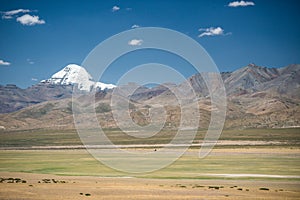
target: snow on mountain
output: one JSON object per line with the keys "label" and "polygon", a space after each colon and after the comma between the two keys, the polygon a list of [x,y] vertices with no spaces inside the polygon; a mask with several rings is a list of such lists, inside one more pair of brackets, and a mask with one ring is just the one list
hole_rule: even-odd
{"label": "snow on mountain", "polygon": [[58,85],[78,85],[78,89],[85,91],[90,91],[94,89],[100,89],[102,90],[107,89],[111,89],[117,86],[111,84],[107,84],[100,82],[95,82],[92,78],[90,74],[82,67],[78,65],[74,64],[69,64],[61,70],[54,74],[49,79],[40,81],[43,83],[46,83]]}

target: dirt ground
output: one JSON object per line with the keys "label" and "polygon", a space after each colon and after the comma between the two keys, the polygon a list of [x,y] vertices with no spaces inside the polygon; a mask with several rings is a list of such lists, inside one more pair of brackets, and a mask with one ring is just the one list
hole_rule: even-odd
{"label": "dirt ground", "polygon": [[13,199],[32,200],[70,199],[74,200],[81,199],[104,199],[117,200],[142,199],[191,199],[195,200],[202,199],[300,199],[300,182],[295,181],[275,180],[266,181],[252,180],[188,180],[166,179],[153,179],[127,178],[111,178],[97,177],[75,176],[60,176],[45,174],[15,173],[9,172],[0,172],[1,181],[0,186],[0,199],[3,200]]}

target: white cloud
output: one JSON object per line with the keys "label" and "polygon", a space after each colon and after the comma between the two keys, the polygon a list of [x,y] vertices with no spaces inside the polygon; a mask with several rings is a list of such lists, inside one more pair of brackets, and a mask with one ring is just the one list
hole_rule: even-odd
{"label": "white cloud", "polygon": [[33,11],[26,9],[17,9],[15,10],[14,10],[2,12],[2,18],[5,19],[9,19],[14,18],[11,16],[16,15],[20,13],[28,13]]}
{"label": "white cloud", "polygon": [[198,34],[198,37],[209,36],[225,35],[224,34],[224,30],[220,27],[212,27],[208,28],[200,28],[199,31],[202,32],[199,36]]}
{"label": "white cloud", "polygon": [[129,45],[134,46],[138,46],[142,45],[143,41],[144,40],[138,39],[133,39],[129,41],[128,44]]}
{"label": "white cloud", "polygon": [[45,24],[45,21],[41,19],[39,19],[39,16],[34,16],[34,15],[32,16],[28,14],[26,14],[22,16],[17,18],[16,20],[21,23],[21,24],[30,26],[38,24]]}
{"label": "white cloud", "polygon": [[[41,19],[39,19],[39,16],[32,15],[28,14],[23,14],[26,13],[37,12],[37,10],[21,9],[18,9],[14,10],[1,12],[0,10],[0,12],[2,15],[2,19],[11,19],[16,18],[16,21],[21,23],[21,24],[30,26],[38,24],[45,24],[45,21]],[[19,16],[20,13],[22,13],[22,16]]]}
{"label": "white cloud", "polygon": [[135,24],[130,27],[134,29],[135,28],[139,28],[140,26],[136,24]]}
{"label": "white cloud", "polygon": [[239,6],[243,7],[248,6],[253,6],[256,4],[253,2],[249,1],[245,1],[241,0],[243,1],[237,1],[231,2],[227,5],[230,7],[241,7]]}
{"label": "white cloud", "polygon": [[9,15],[4,15],[3,14],[2,19],[12,19],[13,17]]}
{"label": "white cloud", "polygon": [[27,59],[27,62],[30,64],[34,64],[34,61],[30,60],[32,59]]}
{"label": "white cloud", "polygon": [[120,8],[119,6],[113,6],[112,11],[113,12],[115,12],[121,9]]}
{"label": "white cloud", "polygon": [[32,81],[38,81],[38,79],[36,78],[31,78]]}
{"label": "white cloud", "polygon": [[11,64],[11,63],[6,61],[0,60],[0,65],[2,65],[7,66]]}

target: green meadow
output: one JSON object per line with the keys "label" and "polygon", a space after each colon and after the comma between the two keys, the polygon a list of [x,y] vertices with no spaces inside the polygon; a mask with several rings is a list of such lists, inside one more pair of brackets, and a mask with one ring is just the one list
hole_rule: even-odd
{"label": "green meadow", "polygon": [[[20,172],[63,175],[116,177],[125,176],[152,178],[193,179],[209,179],[216,178],[213,174],[250,174],[277,175],[288,176],[280,178],[295,180],[300,179],[296,177],[300,175],[300,155],[299,136],[300,129],[250,129],[248,130],[224,130],[220,138],[222,141],[253,141],[254,145],[249,146],[238,145],[224,146],[216,146],[214,150],[206,157],[202,159],[198,158],[199,147],[190,148],[185,154],[172,164],[160,170],[148,173],[138,174],[125,173],[109,168],[91,156],[85,149],[51,150],[16,150],[8,148],[20,147],[43,146],[63,146],[81,145],[81,142],[76,132],[72,130],[66,131],[37,130],[33,131],[26,131],[4,132],[0,133],[1,138],[0,145],[0,171],[7,172]],[[166,131],[157,136],[144,140],[141,139],[130,142],[130,138],[122,133],[118,130],[106,130],[108,137],[118,144],[156,144],[168,142],[170,137],[173,135],[173,131]],[[276,180],[276,177],[217,177],[223,179],[269,179]],[[254,141],[266,141],[281,142],[277,144],[272,144],[256,145]],[[205,131],[199,131],[195,140],[202,140],[205,134]],[[141,152],[154,151],[153,147],[137,149],[136,150]]]}
{"label": "green meadow", "polygon": [[[76,130],[27,130],[23,131],[18,131],[0,132],[0,147],[19,147],[42,146],[49,146],[82,145],[82,144]],[[223,131],[219,139],[222,140],[245,141],[267,141],[282,142],[281,145],[288,146],[293,146],[300,147],[300,128],[288,128],[286,129],[255,129],[233,130],[223,130]],[[125,134],[118,129],[103,130],[107,137],[115,144],[164,144],[169,143],[172,138],[177,134],[176,130],[164,130],[149,138],[135,138]],[[204,130],[199,130],[194,140],[194,143],[204,138],[206,131]],[[184,134],[192,134],[189,130]]]}

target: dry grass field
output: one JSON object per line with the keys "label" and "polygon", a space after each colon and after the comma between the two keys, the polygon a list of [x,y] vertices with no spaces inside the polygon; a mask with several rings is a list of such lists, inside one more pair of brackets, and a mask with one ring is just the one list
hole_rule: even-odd
{"label": "dry grass field", "polygon": [[1,172],[0,177],[17,177],[27,182],[25,183],[8,183],[10,182],[1,183],[0,195],[2,200],[14,199],[43,200],[56,199],[60,200],[69,199],[75,200],[84,199],[106,199],[117,200],[122,199],[126,200],[137,199],[189,199],[193,200],[200,199],[292,199],[299,199],[300,191],[299,182],[279,180],[275,181],[258,180],[254,181],[250,180],[221,180],[217,179],[209,180],[192,180],[182,179],[178,180],[170,179],[153,179],[131,178],[112,178],[81,176],[59,176],[46,174],[11,173]]}
{"label": "dry grass field", "polygon": [[183,179],[179,180],[169,179],[152,179],[130,178],[112,178],[81,176],[59,176],[46,174],[10,173],[2,172],[0,174],[1,177],[18,177],[27,183],[10,183],[6,181],[2,183],[0,193],[1,199],[30,199],[34,200],[41,199],[103,199],[190,199],[299,199],[300,191],[299,186],[299,182],[291,181],[269,181],[263,180],[259,181],[243,180],[191,180]]}

